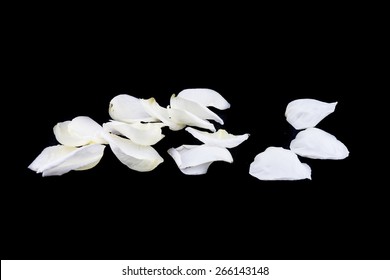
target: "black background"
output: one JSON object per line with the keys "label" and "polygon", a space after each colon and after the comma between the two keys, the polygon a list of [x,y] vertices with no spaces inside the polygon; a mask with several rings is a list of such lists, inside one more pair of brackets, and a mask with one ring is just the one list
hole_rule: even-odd
{"label": "black background", "polygon": [[[2,186],[2,225],[3,231],[2,258],[23,259],[315,259],[365,259],[388,258],[388,244],[384,227],[387,213],[383,186],[368,180],[362,168],[364,153],[359,137],[362,132],[356,115],[362,83],[355,36],[358,28],[348,21],[342,22],[325,17],[321,20],[296,18],[282,22],[277,18],[268,22],[252,15],[238,26],[236,17],[228,17],[230,21],[215,20],[211,26],[212,14],[207,19],[176,16],[172,23],[163,26],[159,21],[150,25],[140,21],[129,22],[120,29],[86,21],[83,25],[70,26],[66,17],[52,25],[46,21],[23,27],[22,44],[17,46],[12,71],[17,74],[11,81],[11,116],[22,114],[21,120],[14,121],[6,134],[5,154],[9,155],[10,168],[4,169],[12,180]],[[162,107],[168,105],[171,94],[196,86],[215,89],[231,103],[231,108],[225,111],[214,110],[225,120],[224,128],[234,134],[251,133],[250,139],[231,151],[234,164],[219,162],[212,164],[207,174],[202,176],[183,175],[166,152],[169,147],[199,143],[185,131],[174,132],[164,128],[165,138],[154,147],[166,161],[150,173],[138,173],[121,164],[107,147],[102,161],[92,170],[44,178],[26,168],[45,147],[57,144],[51,129],[55,124],[82,115],[88,116],[100,123],[109,121],[108,104],[114,96],[125,93],[142,98],[155,97]],[[270,146],[288,147],[297,132],[285,121],[284,111],[288,103],[296,98],[313,98],[328,102],[338,101],[337,109],[317,126],[334,135],[349,148],[350,156],[343,161],[301,160],[312,167],[312,181],[278,182],[263,182],[249,175],[249,165],[256,155]]]}

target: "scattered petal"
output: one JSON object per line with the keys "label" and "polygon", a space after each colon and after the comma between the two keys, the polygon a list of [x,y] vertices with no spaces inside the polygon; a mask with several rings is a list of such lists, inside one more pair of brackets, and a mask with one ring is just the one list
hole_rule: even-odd
{"label": "scattered petal", "polygon": [[176,123],[180,124],[184,126],[188,125],[203,128],[215,132],[216,130],[213,124],[206,120],[204,120],[193,114],[187,111],[185,111],[177,109],[170,108],[168,111],[169,117]]}
{"label": "scattered petal", "polygon": [[171,97],[170,102],[171,108],[186,111],[191,113],[202,119],[214,120],[215,121],[221,124],[224,124],[223,120],[216,114],[205,106],[190,100],[185,99],[180,97],[177,97],[173,94]]}
{"label": "scattered petal", "polygon": [[134,123],[130,124],[116,121],[111,121],[111,122],[103,124],[103,128],[108,132],[124,136],[128,138],[137,144],[146,146],[153,145],[160,141],[164,136],[161,128],[166,125],[163,123]]}
{"label": "scattered petal", "polygon": [[188,126],[185,130],[202,142],[208,145],[229,148],[233,148],[239,145],[246,140],[247,140],[250,135],[249,134],[237,135],[230,134],[225,130],[220,128],[217,132],[213,133],[206,132],[202,131],[189,127]]}
{"label": "scattered petal", "polygon": [[349,152],[346,146],[334,136],[320,129],[316,128],[309,128],[305,130],[300,132],[299,132],[294,140],[290,144],[290,149],[297,154],[304,157],[315,159],[328,159],[339,160],[348,157]]}
{"label": "scattered petal", "polygon": [[334,111],[337,104],[337,102],[329,103],[324,102],[313,99],[298,99],[288,103],[285,114],[287,120],[294,128],[298,130],[316,126],[319,122]]}
{"label": "scattered petal", "polygon": [[183,145],[177,148],[170,148],[167,153],[173,158],[179,168],[184,174],[189,175],[199,175],[207,173],[207,171],[212,162],[217,161],[225,161],[231,163],[234,161],[230,153],[226,148],[210,146],[206,145]]}
{"label": "scattered petal", "polygon": [[37,158],[32,162],[28,168],[38,173],[42,173],[42,176],[50,176],[61,175],[73,170],[84,170],[89,169],[97,165],[102,158],[105,146],[98,144],[93,144],[78,148],[60,145],[52,146],[45,148]]}
{"label": "scattered petal", "polygon": [[193,101],[199,104],[207,107],[211,106],[221,110],[224,110],[230,108],[230,104],[217,92],[213,90],[209,89],[201,88],[195,88],[193,89],[186,89],[182,91],[178,94],[178,97]]}
{"label": "scattered petal", "polygon": [[110,102],[109,107],[109,114],[112,119],[119,121],[130,123],[137,122],[142,122],[140,121],[147,122],[156,121],[156,119],[146,112],[140,101],[140,99],[126,94],[116,95]]}
{"label": "scattered petal", "polygon": [[296,154],[289,150],[278,147],[269,147],[263,152],[258,154],[253,161],[250,166],[249,174],[261,180],[292,180],[311,179],[311,171],[310,167],[306,164],[300,162]]}
{"label": "scattered petal", "polygon": [[116,156],[122,163],[130,168],[130,169],[142,172],[146,172],[155,169],[158,165],[164,161],[163,159],[153,147],[135,144],[135,143],[128,139],[123,138],[114,134],[106,133],[105,136],[106,139],[109,143],[111,149]]}

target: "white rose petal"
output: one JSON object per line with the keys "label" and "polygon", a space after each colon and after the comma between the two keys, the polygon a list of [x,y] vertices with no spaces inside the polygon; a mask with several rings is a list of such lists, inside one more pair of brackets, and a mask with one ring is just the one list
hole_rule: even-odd
{"label": "white rose petal", "polygon": [[234,161],[230,153],[226,148],[210,146],[206,145],[183,145],[177,148],[172,148],[168,150],[168,154],[173,158],[179,168],[184,174],[191,175],[199,175],[207,173],[207,171],[211,163],[215,161],[225,161],[231,163]]}
{"label": "white rose petal", "polygon": [[216,114],[205,106],[190,100],[185,99],[180,97],[177,97],[173,94],[171,97],[170,102],[170,106],[174,109],[178,109],[189,112],[193,114],[202,119],[214,120],[215,121],[221,124],[224,124],[223,120]]}
{"label": "white rose petal", "polygon": [[109,107],[109,114],[112,119],[119,121],[130,123],[137,122],[142,122],[140,121],[147,122],[156,121],[156,119],[146,112],[140,101],[140,99],[126,94],[116,95],[110,102]]}
{"label": "white rose petal", "polygon": [[84,170],[89,169],[97,165],[102,158],[105,146],[98,144],[92,144],[78,148],[60,145],[52,146],[45,148],[37,158],[32,162],[28,168],[38,173],[42,173],[42,176],[48,176],[61,175],[73,170]]}
{"label": "white rose petal", "polygon": [[249,135],[250,134],[236,135],[230,134],[225,130],[220,128],[217,132],[213,133],[206,132],[202,131],[189,127],[188,126],[185,130],[191,134],[196,138],[202,142],[208,145],[213,146],[223,147],[227,148],[231,148],[235,147],[239,145],[243,142],[248,139]]}
{"label": "white rose petal", "polygon": [[106,139],[109,143],[111,149],[116,156],[122,163],[130,168],[130,169],[142,172],[147,172],[155,169],[158,165],[164,161],[163,159],[153,147],[149,146],[140,145],[136,144],[130,140],[121,137],[113,134],[106,133]]}
{"label": "white rose petal", "polygon": [[348,157],[349,152],[346,146],[334,136],[320,129],[316,128],[309,128],[305,130],[300,132],[299,132],[294,140],[290,144],[290,149],[297,154],[304,157],[315,159],[328,159],[339,160]]}
{"label": "white rose petal", "polygon": [[103,123],[103,127],[107,132],[111,132],[115,134],[122,135],[128,138],[137,144],[146,146],[153,145],[160,141],[164,136],[161,128],[166,125],[163,123],[134,123],[130,124],[116,121],[112,121],[104,124]]}
{"label": "white rose petal", "polygon": [[193,89],[186,89],[182,91],[177,95],[180,97],[189,100],[193,101],[199,104],[207,107],[211,106],[221,110],[224,110],[230,108],[230,104],[217,92],[213,90],[204,88],[195,88]]}
{"label": "white rose petal", "polygon": [[294,128],[298,130],[316,126],[319,122],[334,111],[337,104],[337,102],[329,103],[324,102],[313,99],[298,99],[288,103],[285,114],[287,120]]}
{"label": "white rose petal", "polygon": [[311,179],[311,171],[310,167],[306,164],[300,162],[296,154],[289,150],[284,149],[280,147],[269,147],[263,152],[258,154],[250,165],[250,169],[249,174],[261,180],[292,180]]}
{"label": "white rose petal", "polygon": [[206,120],[204,120],[193,114],[187,111],[185,111],[177,109],[169,108],[168,111],[169,117],[176,123],[180,124],[184,126],[188,125],[189,126],[193,126],[210,130],[211,131],[215,132],[216,130],[213,124]]}

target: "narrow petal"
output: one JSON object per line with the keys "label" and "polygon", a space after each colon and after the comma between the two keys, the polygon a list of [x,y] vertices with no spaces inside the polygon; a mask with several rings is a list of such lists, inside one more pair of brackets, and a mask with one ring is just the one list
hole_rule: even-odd
{"label": "narrow petal", "polygon": [[316,128],[309,128],[305,130],[300,132],[299,132],[294,140],[290,144],[290,149],[297,154],[304,157],[315,159],[326,159],[339,160],[348,157],[349,152],[346,146],[334,136],[320,129]]}
{"label": "narrow petal", "polygon": [[28,168],[38,173],[42,173],[42,176],[56,176],[64,174],[72,170],[85,170],[94,167],[102,158],[105,146],[98,144],[93,144],[77,148],[60,145],[52,146],[45,148],[37,158],[32,162]]}
{"label": "narrow petal", "polygon": [[124,94],[115,96],[110,102],[109,107],[109,114],[111,118],[115,120],[129,123],[145,121],[144,122],[156,121],[156,119],[147,113],[141,103],[139,98]]}
{"label": "narrow petal", "polygon": [[134,123],[130,124],[116,121],[111,121],[111,122],[103,124],[103,128],[107,131],[115,134],[122,135],[128,138],[137,144],[142,145],[148,146],[153,145],[160,141],[164,136],[161,128],[166,125],[162,123]]}
{"label": "narrow petal", "polygon": [[221,124],[224,124],[223,120],[216,114],[205,106],[190,100],[185,99],[180,97],[175,97],[174,93],[171,97],[170,102],[171,108],[175,109],[179,109],[185,111],[187,111],[193,114],[202,119],[214,120],[215,121]]}
{"label": "narrow petal", "polygon": [[226,130],[220,129],[217,132],[213,133],[206,132],[202,131],[189,127],[188,126],[185,130],[202,142],[208,145],[213,146],[223,147],[227,148],[231,148],[235,147],[239,145],[246,140],[247,140],[250,135],[249,134],[237,135],[229,134]]}
{"label": "narrow petal", "polygon": [[155,169],[158,165],[164,161],[163,159],[153,147],[135,144],[135,143],[128,139],[123,138],[113,134],[106,133],[106,139],[109,143],[111,149],[116,156],[122,163],[130,168],[130,169],[142,172],[146,172]]}
{"label": "narrow petal", "polygon": [[337,104],[337,102],[329,103],[324,102],[313,99],[298,99],[289,103],[286,109],[285,115],[288,121],[294,128],[298,130],[316,126],[319,122],[334,111]]}
{"label": "narrow petal", "polygon": [[230,108],[230,104],[217,92],[213,90],[209,89],[201,88],[195,88],[193,89],[186,89],[182,91],[177,95],[180,97],[189,100],[193,101],[204,106],[211,106],[221,110],[224,110]]}
{"label": "narrow petal", "polygon": [[170,119],[170,117],[167,109],[160,106],[154,98],[150,98],[146,100],[142,99],[140,100],[142,105],[146,112],[152,116],[156,119],[161,121],[168,126],[169,126],[170,129],[175,131],[183,129],[186,126],[183,124],[179,124]]}
{"label": "narrow petal", "polygon": [[210,146],[206,145],[183,145],[177,148],[172,148],[168,150],[168,154],[172,157],[179,168],[184,174],[191,175],[199,175],[207,173],[207,171],[212,162],[217,161],[225,161],[231,163],[234,161],[230,153],[226,148]]}
{"label": "narrow petal", "polygon": [[311,179],[311,171],[310,167],[306,164],[300,162],[296,154],[289,150],[284,149],[280,147],[269,147],[263,152],[257,155],[254,160],[251,164],[249,174],[261,180],[292,180]]}
{"label": "narrow petal", "polygon": [[186,125],[198,127],[210,130],[210,131],[215,132],[216,130],[213,124],[206,120],[204,120],[193,114],[187,111],[185,111],[177,109],[169,108],[168,111],[169,117],[176,123],[186,126]]}

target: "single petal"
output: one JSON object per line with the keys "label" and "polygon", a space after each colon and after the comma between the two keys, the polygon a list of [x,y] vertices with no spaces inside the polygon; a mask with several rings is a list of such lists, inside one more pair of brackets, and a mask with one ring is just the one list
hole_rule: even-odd
{"label": "single petal", "polygon": [[207,173],[207,171],[212,162],[217,161],[225,161],[231,163],[234,161],[230,153],[226,148],[210,146],[206,145],[183,145],[177,148],[169,148],[168,153],[172,157],[179,168],[184,174],[191,175],[199,175]]}
{"label": "single petal", "polygon": [[263,152],[258,154],[250,165],[249,174],[261,180],[292,180],[311,179],[311,171],[310,167],[306,164],[300,162],[296,154],[289,150],[278,147],[269,147]]}
{"label": "single petal", "polygon": [[206,132],[202,131],[189,127],[188,126],[185,130],[202,142],[208,145],[213,146],[223,147],[227,148],[231,148],[235,147],[239,145],[246,140],[247,140],[250,135],[249,134],[237,135],[230,134],[225,130],[220,128],[217,132],[213,133]]}
{"label": "single petal", "polygon": [[189,100],[193,101],[204,106],[211,106],[221,110],[224,110],[230,108],[230,104],[217,92],[213,90],[209,89],[201,88],[195,88],[193,89],[186,89],[182,91],[177,95],[180,97]]}
{"label": "single petal", "polygon": [[64,121],[66,122],[61,122],[56,124],[53,129],[54,134],[58,142],[66,146],[74,147],[81,146],[88,144],[90,140],[89,139],[85,139],[77,135],[71,134],[69,131],[69,125],[72,121]]}
{"label": "single petal", "polygon": [[128,138],[137,144],[146,146],[153,145],[160,141],[164,136],[161,128],[166,125],[163,123],[134,123],[130,124],[116,121],[111,121],[111,122],[103,124],[103,128],[107,131],[115,134],[122,135]]}
{"label": "single petal", "polygon": [[289,103],[286,109],[285,115],[288,121],[294,128],[298,130],[316,126],[319,122],[334,111],[337,104],[337,102],[329,103],[324,102],[313,99],[298,99]]}
{"label": "single petal", "polygon": [[130,168],[130,169],[142,172],[146,172],[155,169],[158,165],[164,161],[163,159],[153,147],[135,144],[135,143],[128,139],[123,138],[113,134],[106,133],[106,139],[109,143],[111,149],[116,156],[122,163]]}
{"label": "single petal", "polygon": [[94,167],[102,158],[105,146],[100,144],[92,144],[78,148],[60,145],[52,146],[45,148],[37,158],[32,162],[28,168],[38,173],[42,173],[42,176],[50,176],[61,175],[73,170],[85,170]]}
{"label": "single petal", "polygon": [[183,129],[186,126],[183,124],[179,124],[170,119],[170,117],[167,109],[160,106],[154,98],[150,98],[146,100],[144,99],[140,99],[142,105],[146,112],[152,116],[156,119],[161,121],[168,126],[169,126],[170,129],[175,131]]}
{"label": "single petal", "polygon": [[297,154],[304,157],[315,159],[330,159],[337,160],[346,158],[350,154],[346,146],[334,136],[320,129],[316,128],[309,128],[305,130],[300,132],[299,132],[294,140],[290,144],[290,149]]}
{"label": "single petal", "polygon": [[223,120],[216,114],[205,106],[190,100],[185,99],[180,97],[176,97],[173,93],[170,100],[170,104],[171,108],[175,109],[179,109],[185,111],[187,111],[193,114],[202,119],[214,120],[215,121],[221,124],[224,124]]}
{"label": "single petal", "polygon": [[185,111],[177,109],[169,108],[168,111],[169,117],[176,123],[180,124],[184,126],[188,125],[203,128],[215,132],[216,130],[213,124],[206,120],[204,120],[193,114],[187,111]]}
{"label": "single petal", "polygon": [[124,94],[115,96],[110,102],[109,107],[109,114],[112,119],[119,121],[130,123],[143,121],[144,122],[156,121],[156,119],[147,113],[141,103],[139,98],[134,97],[130,95]]}

